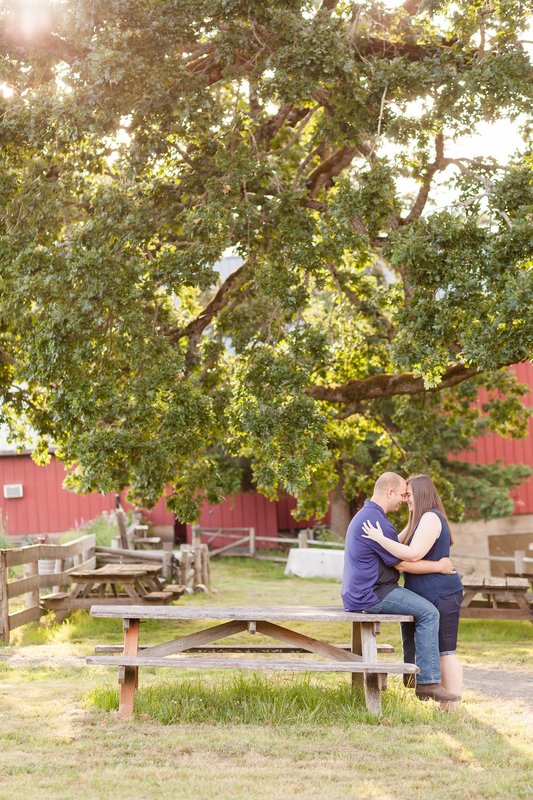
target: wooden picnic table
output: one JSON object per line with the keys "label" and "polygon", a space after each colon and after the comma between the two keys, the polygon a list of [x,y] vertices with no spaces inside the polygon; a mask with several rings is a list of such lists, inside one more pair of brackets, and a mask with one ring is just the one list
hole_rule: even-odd
{"label": "wooden picnic table", "polygon": [[166,602],[172,599],[174,593],[162,591],[157,577],[161,572],[163,564],[151,562],[135,564],[107,564],[96,569],[71,571],[68,575],[73,587],[67,592],[60,592],[41,598],[45,608],[56,611],[56,619],[62,619],[70,611],[77,609],[88,609],[96,603],[115,604],[138,604],[145,601]]}
{"label": "wooden picnic table", "polygon": [[464,595],[460,611],[461,618],[517,619],[533,620],[533,613],[528,598],[529,582],[527,578],[509,577],[504,578],[477,576],[473,575],[463,579]]}
{"label": "wooden picnic table", "polygon": [[105,596],[106,588],[113,596],[118,597],[121,589],[130,597],[138,599],[153,591],[159,591],[160,586],[156,576],[161,573],[162,565],[151,563],[142,563],[138,564],[107,564],[97,569],[71,572],[69,577],[75,585],[71,593],[71,597],[87,597],[91,592],[96,590],[100,595]]}
{"label": "wooden picnic table", "polygon": [[[339,607],[301,606],[248,607],[198,606],[194,607],[97,605],[91,608],[91,616],[122,619],[124,634],[123,652],[119,655],[95,655],[87,658],[87,664],[118,667],[121,686],[119,712],[124,718],[132,715],[139,667],[161,667],[211,669],[277,670],[295,672],[344,672],[352,674],[352,684],[363,683],[367,708],[376,715],[381,712],[381,693],[387,674],[415,674],[419,671],[414,664],[378,661],[378,647],[376,639],[381,622],[413,621],[413,617],[404,615],[371,614],[348,612]],[[222,657],[216,651],[200,656],[179,654],[204,647],[209,643],[244,631],[263,634],[302,652],[318,655],[329,660],[290,660],[267,657],[256,658]],[[139,648],[139,630],[141,621],[154,619],[172,622],[194,621],[219,623],[196,632],[155,645]],[[351,623],[352,639],[349,653],[340,646],[302,634],[291,627],[278,625],[281,621],[287,623],[309,622],[330,624],[342,622]],[[234,647],[233,652],[245,651],[249,648]],[[269,649],[260,647],[263,653]]]}

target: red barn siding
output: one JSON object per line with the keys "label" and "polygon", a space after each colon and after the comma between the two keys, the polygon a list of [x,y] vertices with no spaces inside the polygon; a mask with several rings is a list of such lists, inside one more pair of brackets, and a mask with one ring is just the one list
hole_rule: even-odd
{"label": "red barn siding", "polygon": [[[155,526],[174,526],[174,515],[167,509],[165,501],[166,497],[171,491],[167,490],[166,495],[158,500],[151,510],[142,509],[142,512],[144,517]],[[132,508],[131,504],[126,499],[126,492],[122,492],[120,498],[121,504],[124,509],[128,509]]]}
{"label": "red barn siding", "polygon": [[[247,492],[229,496],[225,501],[218,505],[205,504],[202,509],[198,523],[202,528],[246,528],[253,527],[257,536],[277,537],[278,529],[277,523],[276,504],[256,492]],[[213,546],[222,546],[226,541],[220,538],[213,542]],[[270,547],[272,543],[258,542],[257,547]]]}
{"label": "red barn siding", "polygon": [[[79,495],[61,488],[66,473],[63,464],[54,458],[46,467],[37,466],[28,455],[0,456],[0,507],[4,530],[10,535],[29,535],[64,532],[95,518],[103,511],[114,509],[114,494],[102,495],[96,493]],[[24,495],[22,498],[9,499],[3,498],[3,484],[22,483]]]}
{"label": "red barn siding", "polygon": [[277,522],[278,530],[282,531],[286,531],[309,528],[318,522],[328,525],[330,516],[329,509],[325,516],[317,520],[315,517],[303,520],[297,520],[293,517],[291,512],[296,508],[297,503],[294,497],[285,494],[280,496],[276,504],[277,514]]}
{"label": "red barn siding", "polygon": [[[506,439],[493,433],[488,433],[478,439],[473,449],[459,455],[458,458],[469,463],[475,463],[488,464],[500,460],[506,465],[519,464],[533,465],[533,418],[529,418],[528,433],[524,439]],[[514,514],[533,513],[533,474],[528,480],[510,493],[515,503]],[[522,402],[527,406],[533,406],[533,365],[529,362],[514,365],[511,369],[516,375],[519,381],[529,385],[531,389],[530,393],[523,398]],[[479,396],[479,405],[487,400],[487,391],[482,391]]]}

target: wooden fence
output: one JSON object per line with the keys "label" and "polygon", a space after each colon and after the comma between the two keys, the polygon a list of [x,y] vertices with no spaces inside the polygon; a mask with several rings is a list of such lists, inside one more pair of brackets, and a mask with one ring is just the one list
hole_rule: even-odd
{"label": "wooden fence", "polygon": [[[27,623],[38,620],[45,611],[40,605],[40,590],[44,588],[56,593],[70,583],[69,576],[70,571],[85,569],[94,569],[96,564],[94,535],[86,535],[64,545],[40,544],[0,551],[0,634],[4,643],[9,644],[10,631]],[[24,608],[10,613],[9,602],[24,595]],[[16,576],[10,580],[9,570],[19,566],[23,566],[23,578]],[[67,560],[71,564],[67,569]]]}
{"label": "wooden fence", "polygon": [[344,542],[327,542],[314,539],[310,530],[302,530],[297,537],[273,537],[257,535],[254,528],[206,528],[198,526],[193,526],[193,544],[205,543],[209,545],[215,540],[219,538],[230,541],[219,547],[208,550],[211,557],[220,555],[241,556],[278,561],[285,561],[286,559],[268,555],[259,555],[257,547],[258,542],[271,543],[272,549],[279,549],[280,545],[293,544],[301,548],[316,545],[320,547],[328,547],[344,549]]}
{"label": "wooden fence", "polygon": [[[206,528],[199,526],[193,526],[193,543],[205,543],[209,545],[216,539],[230,540],[223,545],[209,551],[211,558],[218,555],[241,556],[278,561],[286,561],[286,559],[268,555],[259,555],[257,548],[257,542],[270,542],[273,549],[279,549],[280,545],[295,545],[300,548],[311,547],[344,549],[344,542],[331,542],[314,539],[312,530],[303,530],[299,532],[298,537],[272,537],[257,535],[254,528]],[[520,575],[533,572],[533,543],[530,551],[515,550],[507,555],[490,555],[486,556],[478,554],[452,552],[452,559],[485,560],[491,563],[496,562],[505,563],[505,571]]]}

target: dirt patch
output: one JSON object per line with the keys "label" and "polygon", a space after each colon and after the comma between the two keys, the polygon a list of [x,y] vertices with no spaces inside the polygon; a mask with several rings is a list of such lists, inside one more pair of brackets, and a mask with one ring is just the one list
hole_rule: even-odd
{"label": "dirt patch", "polygon": [[507,700],[520,701],[533,710],[533,675],[527,672],[514,670],[510,671],[492,669],[478,666],[466,665],[464,669],[464,677],[465,687],[469,690],[487,696]]}
{"label": "dirt patch", "polygon": [[10,667],[30,668],[35,667],[46,667],[51,668],[58,667],[85,667],[85,656],[69,656],[65,655],[40,657],[8,653],[0,653],[0,663]]}

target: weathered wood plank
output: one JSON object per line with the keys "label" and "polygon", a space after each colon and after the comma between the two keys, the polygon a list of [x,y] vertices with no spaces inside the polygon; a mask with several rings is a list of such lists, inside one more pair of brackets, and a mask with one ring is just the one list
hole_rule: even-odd
{"label": "weathered wood plank", "polygon": [[[377,714],[381,713],[381,688],[382,682],[376,672],[365,673],[364,680],[364,686],[366,706],[372,713]],[[363,622],[360,624],[361,634],[361,642],[362,660],[366,663],[378,663],[377,646],[374,623],[370,622]]]}
{"label": "weathered wood plank", "polygon": [[7,584],[7,594],[10,599],[21,595],[25,593],[31,593],[40,588],[40,579],[38,575],[32,575],[30,576],[13,581]]}
{"label": "weathered wood plank", "polygon": [[[211,551],[210,555],[213,557],[221,554],[233,548],[247,544],[249,544],[250,538],[248,535],[237,540]],[[250,556],[249,552],[247,555]]]}
{"label": "weathered wood plank", "polygon": [[246,623],[241,621],[232,621],[190,634],[171,641],[145,648],[143,655],[150,656],[165,656],[181,652],[195,646],[205,644],[246,630]]}
{"label": "weathered wood plank", "polygon": [[38,560],[40,557],[40,551],[41,545],[32,545],[24,547],[18,548],[13,548],[6,551],[6,563],[8,567],[18,566],[29,562]]}
{"label": "weathered wood plank", "polygon": [[470,576],[462,581],[465,589],[472,590],[476,590],[480,592],[487,591],[527,591],[529,587],[529,582],[527,578],[513,577],[506,577],[502,578],[496,577],[480,577],[474,578]]}
{"label": "weathered wood plank", "polygon": [[165,550],[136,551],[120,548],[114,548],[102,546],[97,546],[94,551],[98,555],[106,555],[118,558],[124,556],[130,561],[157,561],[162,562],[165,555]]}
{"label": "weathered wood plank", "polygon": [[10,632],[9,605],[8,592],[8,574],[7,553],[10,551],[0,551],[0,630],[2,635],[2,639],[5,644],[9,644]]}
{"label": "weathered wood plank", "polygon": [[[283,644],[271,645],[233,645],[229,644],[227,645],[216,645],[190,646],[186,648],[186,652],[203,653],[306,653],[310,651],[301,647]],[[95,654],[105,654],[122,653],[123,649],[122,645],[97,645],[95,648]],[[389,644],[378,644],[377,649],[379,653],[395,653],[395,647]],[[350,651],[352,646],[348,644],[336,644],[334,646],[341,650]],[[146,650],[148,646],[140,646],[139,651]]]}
{"label": "weathered wood plank", "polygon": [[9,615],[9,626],[11,630],[33,621],[38,621],[44,612],[39,606],[35,606]]}
{"label": "weathered wood plank", "polygon": [[[69,597],[66,599],[59,599],[55,600],[53,596],[40,598],[45,607],[54,610],[64,610],[89,609],[101,603],[107,606],[116,604],[117,606],[130,607],[138,607],[142,599],[137,596],[135,598],[121,597]],[[123,614],[118,618],[123,618]],[[151,607],[147,604],[147,608]]]}
{"label": "weathered wood plank", "polygon": [[[38,562],[33,561],[23,566],[24,577],[28,580],[31,585],[29,586],[25,595],[25,604],[26,608],[37,606],[39,606],[39,587]],[[38,584],[34,584],[36,580]]]}
{"label": "weathered wood plank", "polygon": [[413,621],[413,617],[408,615],[376,614],[369,614],[354,612],[346,612],[342,607],[300,606],[246,607],[211,606],[186,607],[166,606],[154,606],[150,607],[141,605],[137,608],[101,605],[91,610],[92,616],[118,618],[135,616],[140,619],[185,620],[231,620],[254,621],[331,622],[390,622]]}
{"label": "weathered wood plank", "polygon": [[143,595],[143,602],[151,602],[153,603],[170,601],[173,597],[173,593],[169,591],[153,591],[147,593]]}
{"label": "weathered wood plank", "polygon": [[[130,717],[133,712],[134,700],[135,691],[138,685],[138,668],[134,665],[130,665],[122,664],[119,673],[120,694],[119,703],[119,715],[125,718]],[[140,625],[138,619],[124,620],[124,650],[123,657],[137,658]]]}
{"label": "weathered wood plank", "polygon": [[[69,584],[73,581],[70,576],[71,572],[79,568],[77,567],[58,573],[49,573],[40,575],[40,587],[45,588],[54,587],[52,586]],[[84,569],[91,569],[91,564],[95,565],[96,561],[94,557],[88,561],[84,562]]]}
{"label": "weathered wood plank", "polygon": [[[97,564],[96,556],[92,556],[85,560],[81,561],[74,566],[65,571],[65,575],[70,575],[71,572],[82,570],[92,570],[96,568],[96,562]],[[78,554],[82,557],[83,557],[83,554]]]}
{"label": "weathered wood plank", "polygon": [[91,557],[94,553],[94,549],[96,545],[96,538],[94,534],[88,534],[63,545],[48,545],[44,544],[38,545],[39,549],[39,558],[44,559],[65,558],[69,558],[81,553],[86,553]]}
{"label": "weathered wood plank", "polygon": [[59,558],[70,558],[81,552],[86,552],[89,556],[93,555],[96,540],[93,534],[79,538],[65,545],[50,545],[42,544],[10,549],[6,551],[7,555],[7,565],[11,567],[34,561],[41,559],[48,560]]}
{"label": "weathered wood plank", "polygon": [[506,577],[506,581],[507,587],[513,590],[523,590],[527,592],[529,589],[529,581],[527,578],[513,577]]}
{"label": "weathered wood plank", "polygon": [[361,656],[348,652],[339,649],[335,646],[269,622],[261,621],[257,623],[257,631],[261,633],[290,644],[297,645],[310,652],[314,652],[321,655],[325,655],[335,660],[346,661],[344,660],[358,661],[362,660]]}
{"label": "weathered wood plank", "polygon": [[212,657],[206,658],[197,658],[193,656],[153,657],[119,655],[115,656],[97,655],[86,657],[86,663],[91,665],[108,666],[189,668],[215,670],[230,669],[283,671],[300,672],[350,672],[400,674],[417,674],[418,668],[414,665],[395,662],[382,662],[370,664],[352,661],[333,661],[324,662],[305,660],[297,661],[262,659],[221,658]]}
{"label": "weathered wood plank", "polygon": [[[354,621],[351,626],[351,642],[350,651],[355,654],[357,654],[362,657],[361,630],[361,625],[357,622]],[[364,675],[362,674],[352,673],[352,687],[354,688],[364,685]]]}

